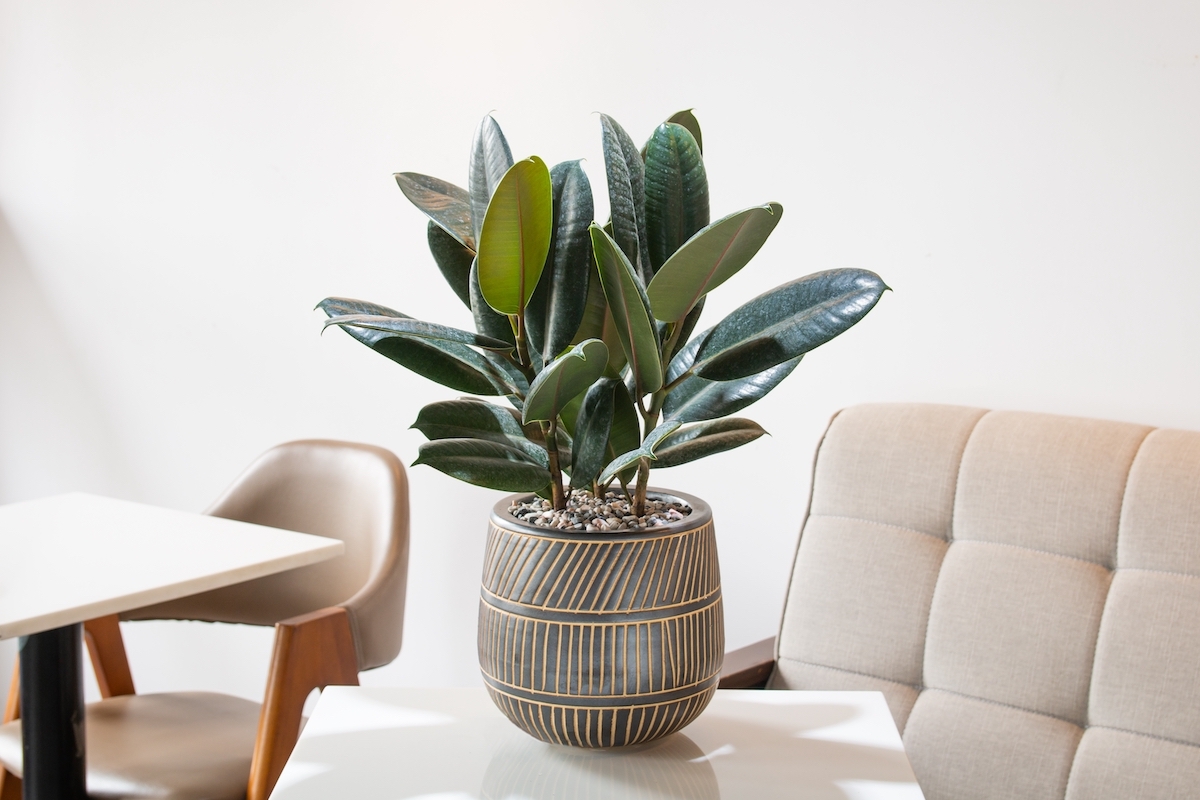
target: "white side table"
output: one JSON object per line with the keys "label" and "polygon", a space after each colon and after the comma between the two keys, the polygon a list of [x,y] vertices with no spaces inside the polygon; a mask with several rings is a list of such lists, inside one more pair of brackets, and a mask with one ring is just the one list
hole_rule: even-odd
{"label": "white side table", "polygon": [[87,620],[220,587],[322,561],[344,552],[341,541],[223,519],[83,494],[70,494],[0,507],[0,638],[21,636],[21,698],[24,798],[86,800],[84,719],[81,664],[81,623]]}
{"label": "white side table", "polygon": [[626,800],[771,800],[775,798],[819,798],[861,800],[919,800],[923,798],[882,695],[877,692],[812,692],[720,690],[706,712],[684,730],[652,744],[605,751],[568,748],[538,742],[517,729],[497,710],[482,688],[439,689],[330,687],[324,691],[272,795],[272,800],[314,800],[335,797],[387,800],[539,800],[575,798]]}

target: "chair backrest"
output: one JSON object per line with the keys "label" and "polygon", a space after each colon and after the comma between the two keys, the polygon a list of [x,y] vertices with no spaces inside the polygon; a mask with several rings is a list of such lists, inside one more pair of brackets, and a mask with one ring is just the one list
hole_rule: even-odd
{"label": "chair backrest", "polygon": [[341,606],[348,610],[361,671],[392,662],[401,646],[407,571],[409,527],[408,489],[404,468],[392,452],[370,445],[310,439],[282,444],[261,455],[205,513],[222,517],[344,540],[345,555],[321,563],[122,614],[121,619],[180,619],[267,625],[326,607]]}
{"label": "chair backrest", "polygon": [[928,800],[984,798],[1054,799],[1195,797],[1200,791],[1200,433],[1086,419],[930,405],[877,405],[847,409],[834,418],[817,452],[810,505],[793,568],[770,686],[778,688],[875,689],[884,692],[903,735],[907,753]]}

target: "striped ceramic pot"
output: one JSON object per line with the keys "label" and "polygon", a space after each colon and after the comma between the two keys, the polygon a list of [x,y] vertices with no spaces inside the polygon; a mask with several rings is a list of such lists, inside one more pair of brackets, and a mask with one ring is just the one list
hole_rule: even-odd
{"label": "striped ceramic pot", "polygon": [[689,724],[707,706],[716,689],[725,649],[719,567],[711,510],[702,500],[680,493],[652,491],[652,496],[683,500],[693,511],[683,521],[637,533],[567,533],[540,528],[518,521],[507,512],[511,502],[528,496],[506,497],[492,512],[483,572],[478,632],[479,661],[491,699],[512,722],[529,734],[548,743],[586,747],[611,747],[638,744],[665,736]]}

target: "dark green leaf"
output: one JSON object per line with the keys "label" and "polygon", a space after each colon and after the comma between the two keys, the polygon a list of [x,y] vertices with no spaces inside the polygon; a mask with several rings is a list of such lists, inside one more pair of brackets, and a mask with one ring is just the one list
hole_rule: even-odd
{"label": "dark green leaf", "polygon": [[[343,328],[350,336],[384,356],[429,379],[458,391],[490,396],[513,393],[514,389],[505,375],[496,368],[491,359],[500,359],[492,353],[482,354],[465,345],[431,339],[417,339],[364,328],[349,327]],[[389,308],[368,302],[339,298],[328,298],[317,305],[328,315],[366,314],[411,319]]]}
{"label": "dark green leaf", "polygon": [[546,262],[550,244],[553,218],[553,195],[550,174],[543,161],[536,156],[514,164],[500,181],[488,206],[480,236],[477,261],[480,288],[489,305],[498,312],[509,315],[519,314],[529,302]]}
{"label": "dark green leaf", "polygon": [[513,163],[513,157],[503,133],[490,113],[480,123],[475,132],[471,152],[468,187],[474,237],[478,242],[489,201],[504,175]]}
{"label": "dark green leaf", "polygon": [[555,419],[561,409],[567,402],[587,389],[601,376],[608,362],[607,348],[599,339],[590,339],[575,346],[546,366],[533,381],[523,409],[523,422]]}
{"label": "dark green leaf", "polygon": [[652,275],[650,270],[646,224],[645,191],[645,168],[638,150],[625,130],[609,116],[601,114],[602,138],[614,239],[636,270],[643,283],[648,283]]}
{"label": "dark green leaf", "polygon": [[614,413],[614,393],[619,390],[623,391],[618,380],[602,379],[592,385],[584,396],[575,427],[574,447],[570,473],[573,487],[586,488],[595,480],[605,462],[612,459],[607,454]]}
{"label": "dark green leaf", "polygon": [[[693,375],[686,378],[668,392],[663,411],[666,418],[689,422],[721,418],[737,412],[765,396],[793,371],[803,357],[799,357],[751,376],[733,381],[710,381]],[[695,336],[675,357],[668,367],[667,380],[671,382],[691,369],[696,353],[712,329]]]}
{"label": "dark green leaf", "polygon": [[645,162],[645,195],[648,248],[651,270],[657,272],[687,240],[709,223],[709,198],[707,177],[698,145],[687,129],[680,125],[668,122],[658,127],[647,144]]}
{"label": "dark green leaf", "polygon": [[747,264],[759,250],[779,222],[783,209],[779,204],[771,203],[765,206],[750,208],[728,216],[709,225],[691,238],[670,257],[655,276],[647,291],[656,318],[668,323],[680,319],[706,294],[726,281]]}
{"label": "dark green leaf", "polygon": [[348,315],[328,318],[323,327],[338,326],[369,329],[403,336],[407,338],[426,339],[469,345],[489,350],[502,351],[512,350],[512,346],[506,342],[483,335],[433,323],[424,322],[416,319],[373,315]]}
{"label": "dark green leaf", "polygon": [[464,399],[431,403],[424,407],[412,427],[418,429],[429,439],[479,439],[497,442],[520,450],[531,459],[544,467],[549,465],[546,450],[526,437],[520,424],[509,409],[478,400]]}
{"label": "dark green leaf", "polygon": [[683,321],[681,330],[678,337],[673,352],[668,356],[672,359],[679,353],[689,340],[699,320],[706,302],[706,297],[702,297],[688,314]]}
{"label": "dark green leaf", "polygon": [[471,265],[469,280],[470,305],[476,328],[479,333],[515,344],[515,336],[509,317],[496,311],[485,301],[479,286],[477,258]]}
{"label": "dark green leaf", "polygon": [[430,221],[426,232],[430,251],[441,273],[454,292],[466,306],[470,309],[470,272],[474,254],[434,222]]}
{"label": "dark green leaf", "polygon": [[620,472],[631,467],[644,458],[653,461],[656,457],[654,452],[661,444],[663,440],[680,427],[681,423],[675,420],[669,420],[659,425],[649,433],[638,448],[620,455],[606,466],[599,477],[598,482],[603,485],[608,484]]}
{"label": "dark green leaf", "polygon": [[733,312],[712,329],[698,351],[694,369],[697,375],[712,380],[733,380],[752,375],[795,358],[828,341],[851,327],[867,314],[888,287],[874,272],[856,269],[841,269],[814,274],[785,284],[759,296]]}
{"label": "dark green leaf", "polygon": [[761,437],[767,432],[753,421],[741,418],[728,418],[682,428],[666,438],[655,452],[656,460],[651,462],[651,468],[664,468],[676,466],[717,453],[733,449]]}
{"label": "dark green leaf", "polygon": [[[640,418],[631,395],[625,388],[624,384],[618,380],[618,384],[614,394],[614,414],[606,454],[608,461],[614,460],[619,454],[638,448],[641,440]],[[622,485],[628,485],[636,476],[636,469],[628,469],[618,474]]]}
{"label": "dark green leaf", "polygon": [[669,118],[667,122],[673,123],[681,125],[689,131],[695,140],[701,152],[703,147],[701,129],[698,121],[690,108],[676,113]]}
{"label": "dark green leaf", "polygon": [[550,473],[546,468],[532,461],[519,450],[493,441],[465,438],[461,439],[440,439],[424,443],[420,446],[417,458],[413,465],[425,464],[454,477],[472,484],[510,492],[536,491],[550,482]]}
{"label": "dark green leaf", "polygon": [[551,171],[553,194],[553,233],[547,261],[541,278],[526,311],[526,323],[533,347],[542,353],[543,360],[549,362],[571,344],[583,321],[588,299],[589,273],[592,269],[591,244],[588,228],[594,217],[593,200],[589,180],[577,161],[559,163]]}
{"label": "dark green leaf", "polygon": [[659,345],[643,284],[614,240],[597,225],[590,226],[594,255],[603,288],[622,348],[635,376],[639,392],[643,394],[657,391],[662,385],[662,366],[658,349]]}
{"label": "dark green leaf", "polygon": [[472,227],[469,195],[465,190],[440,179],[418,173],[406,172],[393,175],[399,186],[410,201],[461,244],[474,252],[476,248],[476,240]]}

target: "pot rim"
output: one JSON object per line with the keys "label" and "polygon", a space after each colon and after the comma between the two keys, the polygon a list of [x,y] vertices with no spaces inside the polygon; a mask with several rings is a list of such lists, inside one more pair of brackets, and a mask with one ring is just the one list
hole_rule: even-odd
{"label": "pot rim", "polygon": [[537,496],[532,491],[507,495],[494,505],[491,514],[491,521],[496,527],[521,530],[547,538],[596,541],[633,540],[656,538],[666,535],[673,535],[693,530],[712,521],[711,507],[704,500],[683,492],[657,487],[648,487],[647,497],[682,501],[693,509],[683,520],[636,531],[593,532],[581,531],[565,531],[557,529],[540,527],[518,519],[509,513],[508,508],[514,502]]}

